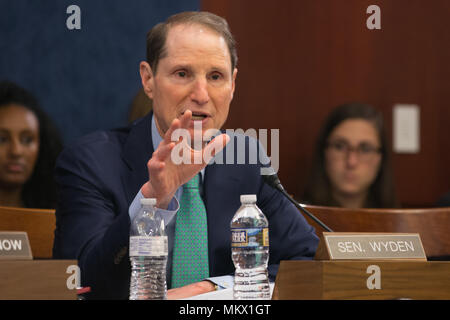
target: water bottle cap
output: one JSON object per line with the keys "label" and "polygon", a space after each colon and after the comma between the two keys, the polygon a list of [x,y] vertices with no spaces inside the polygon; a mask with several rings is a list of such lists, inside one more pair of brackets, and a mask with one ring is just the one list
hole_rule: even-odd
{"label": "water bottle cap", "polygon": [[257,199],[257,198],[255,194],[251,194],[247,195],[241,195],[240,197],[241,203],[256,203]]}
{"label": "water bottle cap", "polygon": [[155,206],[157,201],[155,198],[144,198],[140,199],[141,204],[144,205],[150,205]]}

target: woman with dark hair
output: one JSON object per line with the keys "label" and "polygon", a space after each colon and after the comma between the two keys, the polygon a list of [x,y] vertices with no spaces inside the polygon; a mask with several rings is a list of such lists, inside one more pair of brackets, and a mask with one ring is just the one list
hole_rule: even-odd
{"label": "woman with dark hair", "polygon": [[53,179],[53,170],[57,156],[62,148],[62,142],[59,133],[48,116],[42,111],[35,97],[29,92],[15,84],[7,81],[0,81],[0,205],[7,206],[38,208],[54,208],[56,203],[56,186]]}
{"label": "woman with dark hair", "polygon": [[358,103],[352,103],[337,107],[328,117],[320,132],[316,145],[315,154],[313,160],[313,167],[305,191],[303,201],[313,205],[335,206],[350,208],[378,208],[399,207],[395,195],[391,162],[391,158],[381,114],[369,105]]}

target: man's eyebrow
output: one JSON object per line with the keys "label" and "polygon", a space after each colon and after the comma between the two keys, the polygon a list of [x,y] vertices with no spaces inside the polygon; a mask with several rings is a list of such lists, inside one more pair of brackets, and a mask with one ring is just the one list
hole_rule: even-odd
{"label": "man's eyebrow", "polygon": [[[175,63],[175,64],[169,67],[170,72],[173,72],[177,70],[186,70],[190,71],[193,70],[193,66],[188,63]],[[214,65],[210,67],[210,72],[216,72],[225,73],[228,69],[228,67],[223,65]]]}
{"label": "man's eyebrow", "polygon": [[211,68],[213,71],[217,71],[224,72],[226,70],[228,70],[228,67],[224,66],[214,66]]}
{"label": "man's eyebrow", "polygon": [[187,64],[176,64],[170,68],[173,70],[182,69],[191,69],[191,67]]}

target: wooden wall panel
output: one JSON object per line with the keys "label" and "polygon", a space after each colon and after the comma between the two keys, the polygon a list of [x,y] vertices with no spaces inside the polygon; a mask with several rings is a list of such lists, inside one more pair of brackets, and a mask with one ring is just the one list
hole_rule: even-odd
{"label": "wooden wall panel", "polygon": [[[392,142],[392,108],[395,103],[414,103],[420,105],[421,125],[421,150],[417,155],[394,154],[395,179],[400,200],[404,206],[431,206],[439,196],[450,188],[450,1],[401,0],[391,1],[355,0],[290,1],[254,0],[202,0],[202,9],[216,13],[226,18],[238,43],[238,72],[237,87],[226,128],[255,128],[280,129],[280,178],[289,192],[300,198],[311,163],[312,150],[319,129],[326,115],[336,106],[345,102],[358,101],[369,103],[377,107],[385,116],[389,137]],[[366,26],[366,9],[372,3],[381,7],[381,30],[368,30]]]}

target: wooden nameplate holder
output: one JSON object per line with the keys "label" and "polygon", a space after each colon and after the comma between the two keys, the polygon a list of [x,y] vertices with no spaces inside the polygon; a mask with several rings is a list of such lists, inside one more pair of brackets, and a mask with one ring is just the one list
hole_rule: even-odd
{"label": "wooden nameplate holder", "polygon": [[419,234],[375,233],[324,233],[321,237],[314,261],[281,261],[276,280],[272,299],[279,300],[283,299],[296,300],[351,299],[450,299],[450,262],[442,261],[427,261],[420,239]]}
{"label": "wooden nameplate holder", "polygon": [[77,292],[76,288],[79,281],[79,271],[76,260],[32,260],[31,250],[26,232],[0,232],[0,300],[47,300],[51,299],[60,300],[73,300],[77,299]]}

